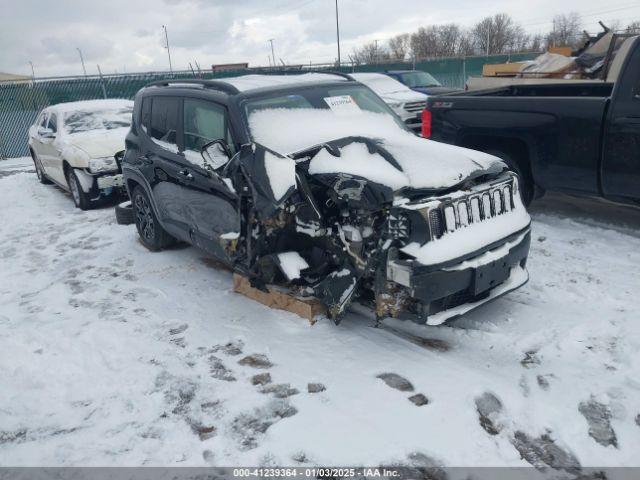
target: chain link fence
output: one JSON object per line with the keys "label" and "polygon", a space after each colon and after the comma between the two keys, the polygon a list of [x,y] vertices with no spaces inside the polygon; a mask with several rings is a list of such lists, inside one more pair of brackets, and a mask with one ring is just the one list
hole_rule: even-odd
{"label": "chain link fence", "polygon": [[[137,91],[150,82],[171,78],[194,78],[194,71],[180,72],[156,72],[133,74],[72,77],[45,78],[22,82],[0,82],[0,158],[28,156],[27,133],[40,111],[47,106],[59,103],[104,98],[117,98],[132,99]],[[358,72],[381,72],[387,70],[418,69],[429,72],[445,86],[463,88],[468,77],[481,75],[483,65],[487,63],[500,63],[533,59],[537,54],[520,54],[428,60],[415,62],[403,62],[343,66],[339,69],[329,65],[298,66],[297,69],[332,70],[339,70],[345,73]],[[253,73],[271,73],[274,69],[267,67],[235,71],[196,73],[197,78],[211,79]]]}

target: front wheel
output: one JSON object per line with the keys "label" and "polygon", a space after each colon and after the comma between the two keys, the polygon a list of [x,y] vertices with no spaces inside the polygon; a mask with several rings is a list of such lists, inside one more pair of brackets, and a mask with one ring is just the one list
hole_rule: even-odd
{"label": "front wheel", "polygon": [[133,189],[131,200],[136,227],[142,244],[151,251],[159,251],[175,243],[175,239],[160,225],[146,193],[142,187],[138,186]]}
{"label": "front wheel", "polygon": [[82,210],[88,210],[91,206],[91,200],[88,194],[83,190],[79,180],[73,168],[69,168],[66,173],[67,181],[72,198],[76,207]]}

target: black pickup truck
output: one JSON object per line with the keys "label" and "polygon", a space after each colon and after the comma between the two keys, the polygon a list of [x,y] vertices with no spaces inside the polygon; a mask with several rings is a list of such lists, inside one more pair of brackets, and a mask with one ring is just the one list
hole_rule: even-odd
{"label": "black pickup truck", "polygon": [[503,159],[521,178],[523,200],[527,203],[547,190],[563,191],[568,193],[603,197],[623,203],[640,203],[640,37],[636,36],[626,39],[611,62],[604,81],[580,81],[560,80],[556,83],[534,85],[530,84],[511,85],[501,88],[441,96],[430,98],[423,116],[423,135],[433,140],[462,146],[491,153]]}

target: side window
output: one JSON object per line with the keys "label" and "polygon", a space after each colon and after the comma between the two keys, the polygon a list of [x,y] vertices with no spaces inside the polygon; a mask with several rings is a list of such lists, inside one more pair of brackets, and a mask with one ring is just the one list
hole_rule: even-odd
{"label": "side window", "polygon": [[227,139],[226,116],[225,109],[218,105],[206,101],[191,99],[184,99],[184,144],[185,150],[189,150],[199,154],[203,146],[214,140],[223,139]]}
{"label": "side window", "polygon": [[147,97],[142,100],[140,125],[142,129],[145,133],[149,131],[150,122],[151,118],[151,114],[152,98]]}
{"label": "side window", "polygon": [[49,117],[48,124],[48,128],[52,130],[55,134],[57,131],[57,118],[56,114],[52,113],[51,113]]}
{"label": "side window", "polygon": [[43,112],[39,118],[38,121],[38,126],[41,127],[46,127],[47,125],[48,118],[48,114],[47,112]]}
{"label": "side window", "polygon": [[148,132],[155,142],[164,148],[174,152],[178,152],[177,141],[177,137],[179,106],[179,99],[171,97],[154,97],[151,106],[151,114],[150,127]]}

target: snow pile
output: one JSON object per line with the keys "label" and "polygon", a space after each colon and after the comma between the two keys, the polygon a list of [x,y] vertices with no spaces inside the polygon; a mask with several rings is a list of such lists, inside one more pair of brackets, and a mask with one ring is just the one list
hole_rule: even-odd
{"label": "snow pile", "polygon": [[387,102],[415,102],[426,101],[427,95],[414,91],[409,88],[400,82],[384,74],[376,73],[353,73],[349,75],[355,80],[366,85]]}
{"label": "snow pile", "polygon": [[359,143],[353,143],[342,148],[340,157],[334,156],[325,149],[321,150],[311,161],[309,167],[309,173],[314,174],[335,173],[339,172],[358,176],[365,177],[374,182],[387,185],[394,189],[398,189],[408,184],[409,181],[404,173],[394,167],[380,155],[376,153],[370,154],[366,145]]}
{"label": "snow pile", "polygon": [[301,270],[308,268],[309,266],[305,259],[301,257],[299,253],[294,251],[278,254],[279,265],[285,275],[290,281],[299,278]]}
{"label": "snow pile", "polygon": [[[250,130],[255,141],[283,154],[290,153],[329,141],[348,136],[362,136],[379,140],[384,148],[388,150],[402,168],[405,176],[401,186],[420,188],[444,188],[454,186],[479,170],[484,170],[501,161],[496,157],[480,152],[431,141],[416,136],[398,125],[392,116],[363,111],[352,115],[337,115],[329,109],[268,109],[255,112],[249,118]],[[357,149],[350,149],[356,163],[362,164],[361,151]],[[350,156],[343,154],[340,159],[346,169],[351,160]],[[390,180],[389,187],[398,188],[398,178],[395,174]],[[381,176],[371,168],[370,174],[378,178]]]}
{"label": "snow pile", "polygon": [[296,186],[295,169],[295,163],[291,158],[276,156],[269,152],[265,152],[265,166],[270,185],[275,199],[278,201],[283,198],[290,188]]}
{"label": "snow pile", "polygon": [[293,85],[303,83],[307,83],[333,81],[347,81],[347,79],[337,75],[318,73],[307,73],[303,74],[283,75],[266,75],[254,74],[235,77],[228,77],[221,80],[232,85],[240,91],[245,91],[268,87],[277,86]]}

